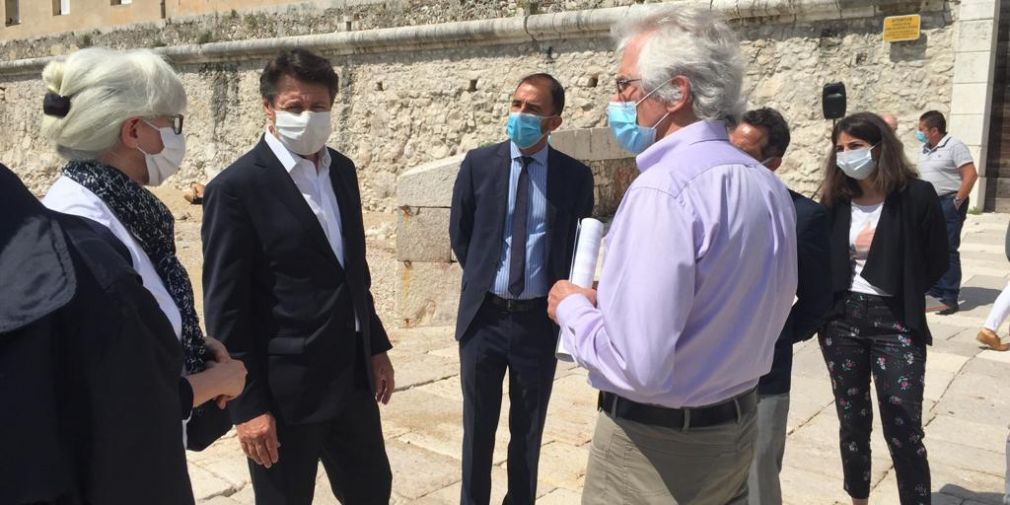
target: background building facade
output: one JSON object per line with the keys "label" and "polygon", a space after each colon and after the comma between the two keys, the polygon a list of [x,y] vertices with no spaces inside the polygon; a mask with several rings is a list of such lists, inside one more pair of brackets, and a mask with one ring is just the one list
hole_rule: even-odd
{"label": "background building facade", "polygon": [[[45,61],[85,46],[150,47],[164,53],[181,72],[191,100],[187,121],[190,151],[175,185],[208,180],[254,143],[264,128],[257,93],[258,74],[265,60],[281,48],[301,44],[330,56],[340,77],[331,143],[351,156],[359,166],[366,204],[371,209],[394,209],[397,177],[412,168],[503,139],[507,100],[517,80],[528,72],[547,71],[556,74],[569,90],[564,129],[585,130],[606,127],[606,105],[612,90],[614,60],[608,26],[627,13],[628,0],[479,1],[435,0],[323,0],[295,2],[276,0],[4,0],[8,15],[16,5],[18,22],[0,29],[0,157],[40,192],[54,179],[62,162],[38,134],[43,88],[38,78]],[[821,116],[821,89],[824,83],[842,81],[848,86],[848,112],[867,110],[899,116],[899,133],[913,162],[919,146],[913,137],[919,114],[933,108],[948,114],[950,132],[970,146],[982,176],[972,207],[1010,210],[1010,123],[1008,119],[1007,5],[1001,19],[997,0],[927,1],[724,0],[705,3],[730,20],[741,37],[748,68],[744,88],[750,105],[778,107],[792,124],[794,141],[780,174],[793,187],[808,194],[817,190],[832,124]],[[887,43],[881,38],[884,17],[918,13],[923,31],[916,41]],[[616,164],[599,167],[598,179],[605,182],[630,177]]]}

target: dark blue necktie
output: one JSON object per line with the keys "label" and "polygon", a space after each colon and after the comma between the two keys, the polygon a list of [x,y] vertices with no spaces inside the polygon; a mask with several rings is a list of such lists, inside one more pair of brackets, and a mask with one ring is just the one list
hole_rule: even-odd
{"label": "dark blue necktie", "polygon": [[525,156],[521,158],[522,166],[518,180],[511,226],[511,240],[508,291],[515,297],[519,297],[524,290],[525,286],[526,245],[528,236],[527,227],[529,208],[529,172],[528,168],[533,159]]}

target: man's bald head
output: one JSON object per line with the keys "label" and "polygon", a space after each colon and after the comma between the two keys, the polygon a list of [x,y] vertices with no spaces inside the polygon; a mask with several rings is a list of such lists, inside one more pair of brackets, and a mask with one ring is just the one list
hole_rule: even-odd
{"label": "man's bald head", "polygon": [[897,119],[894,115],[890,114],[882,114],[881,117],[886,124],[893,130],[891,131],[897,131],[898,123]]}

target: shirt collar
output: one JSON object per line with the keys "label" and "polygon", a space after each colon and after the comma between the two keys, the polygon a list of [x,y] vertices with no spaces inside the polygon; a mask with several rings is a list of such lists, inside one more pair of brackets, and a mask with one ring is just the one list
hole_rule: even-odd
{"label": "shirt collar", "polygon": [[937,144],[937,145],[931,148],[926,144],[922,144],[923,153],[926,154],[933,153],[938,149],[945,146],[950,139],[950,135],[949,133],[942,137],[941,139]]}
{"label": "shirt collar", "polygon": [[[300,164],[306,165],[312,168],[312,162],[289,150],[271,131],[269,126],[266,126],[264,138],[268,146],[281,163],[285,170],[290,173]],[[319,160],[320,174],[328,170],[331,163],[331,158],[328,149],[324,146],[320,152],[321,155]]]}
{"label": "shirt collar", "polygon": [[697,143],[709,141],[728,141],[728,135],[725,122],[721,120],[715,121],[698,121],[680,129],[668,136],[658,141],[636,157],[636,166],[643,172],[671,153]]}
{"label": "shirt collar", "polygon": [[511,157],[512,160],[517,160],[524,156],[529,156],[535,161],[546,167],[549,147],[547,143],[541,150],[529,155],[522,154],[517,146],[514,142],[510,141]]}

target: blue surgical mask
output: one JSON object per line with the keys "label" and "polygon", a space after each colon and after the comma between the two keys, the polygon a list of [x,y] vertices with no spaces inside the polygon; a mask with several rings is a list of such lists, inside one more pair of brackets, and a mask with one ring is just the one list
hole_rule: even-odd
{"label": "blue surgical mask", "polygon": [[[661,118],[651,127],[639,126],[637,119],[637,107],[652,94],[663,86],[660,86],[651,91],[640,100],[636,102],[610,102],[608,106],[608,123],[613,135],[622,148],[636,155],[640,154],[655,142],[656,134],[656,126],[668,117],[669,112]],[[664,86],[670,82],[667,81]]]}
{"label": "blue surgical mask", "polygon": [[521,149],[526,149],[536,144],[546,134],[542,131],[541,124],[544,117],[532,114],[512,112],[509,116],[506,129],[508,137]]}
{"label": "blue surgical mask", "polygon": [[876,164],[873,159],[871,151],[875,146],[868,148],[855,149],[836,153],[836,164],[841,171],[847,176],[857,180],[863,180],[869,177],[876,169]]}
{"label": "blue surgical mask", "polygon": [[925,144],[928,140],[925,134],[921,131],[916,131],[915,136],[916,139],[921,143]]}

